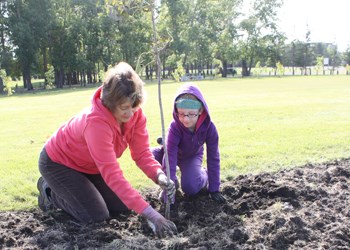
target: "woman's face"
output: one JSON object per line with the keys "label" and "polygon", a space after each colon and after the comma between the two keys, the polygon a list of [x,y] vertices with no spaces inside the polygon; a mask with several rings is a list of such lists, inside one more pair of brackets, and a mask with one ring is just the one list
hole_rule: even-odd
{"label": "woman's face", "polygon": [[131,101],[127,101],[117,106],[113,114],[119,124],[125,123],[129,121],[132,117],[135,112],[137,111],[138,107],[134,108],[132,107],[132,103]]}

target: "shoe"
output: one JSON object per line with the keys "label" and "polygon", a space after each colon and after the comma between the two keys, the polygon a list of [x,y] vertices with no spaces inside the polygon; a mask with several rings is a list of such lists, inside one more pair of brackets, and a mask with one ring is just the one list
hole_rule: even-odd
{"label": "shoe", "polygon": [[38,178],[37,187],[39,191],[38,201],[38,205],[41,210],[45,212],[53,209],[53,205],[51,201],[47,192],[49,188],[46,182],[43,178],[43,177]]}
{"label": "shoe", "polygon": [[163,141],[162,137],[158,137],[157,139],[157,143],[160,145],[163,145]]}

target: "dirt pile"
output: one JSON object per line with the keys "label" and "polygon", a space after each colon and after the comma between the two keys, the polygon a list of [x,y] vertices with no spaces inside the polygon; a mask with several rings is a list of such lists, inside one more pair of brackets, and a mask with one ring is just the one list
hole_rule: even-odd
{"label": "dirt pile", "polygon": [[[49,214],[44,214],[39,210],[16,212],[0,212],[0,248],[7,249],[180,249],[288,249],[350,249],[350,159],[317,165],[310,165],[290,170],[284,170],[273,174],[267,173],[240,176],[230,181],[225,181],[222,186],[222,191],[227,199],[227,203],[222,205],[217,204],[208,198],[207,194],[201,194],[193,198],[178,196],[178,216],[173,219],[179,230],[178,236],[171,238],[159,239],[153,236],[150,229],[142,218],[134,213],[124,214],[118,217],[102,223],[81,225],[59,210]],[[161,204],[157,200],[157,190],[152,190],[145,195],[154,207],[160,209]]]}

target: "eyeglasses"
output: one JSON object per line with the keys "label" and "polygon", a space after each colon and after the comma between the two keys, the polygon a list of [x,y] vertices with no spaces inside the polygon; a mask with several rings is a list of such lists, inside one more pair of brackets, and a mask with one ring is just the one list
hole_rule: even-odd
{"label": "eyeglasses", "polygon": [[196,114],[187,114],[177,113],[177,116],[182,119],[185,119],[183,118],[188,117],[190,119],[197,117],[199,114],[198,113]]}

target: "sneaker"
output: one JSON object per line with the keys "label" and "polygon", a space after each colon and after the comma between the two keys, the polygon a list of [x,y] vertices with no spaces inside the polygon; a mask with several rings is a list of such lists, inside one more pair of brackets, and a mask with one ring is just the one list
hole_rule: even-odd
{"label": "sneaker", "polygon": [[41,210],[45,212],[53,209],[53,205],[52,202],[51,202],[47,192],[49,187],[48,186],[46,182],[43,178],[43,177],[38,178],[37,187],[39,191],[38,201],[38,205]]}
{"label": "sneaker", "polygon": [[163,138],[162,137],[158,137],[157,139],[157,143],[160,145],[163,145]]}

